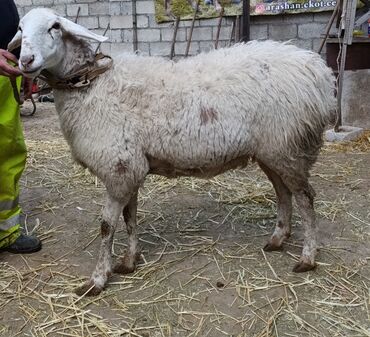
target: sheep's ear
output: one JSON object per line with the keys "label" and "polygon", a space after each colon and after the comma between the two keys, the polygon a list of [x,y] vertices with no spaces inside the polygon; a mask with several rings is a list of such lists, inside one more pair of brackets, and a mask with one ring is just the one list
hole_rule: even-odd
{"label": "sheep's ear", "polygon": [[83,27],[77,24],[76,24],[69,20],[61,17],[60,20],[61,25],[63,30],[71,34],[72,35],[92,40],[99,42],[103,42],[107,40],[109,38],[94,33]]}
{"label": "sheep's ear", "polygon": [[9,52],[21,46],[22,38],[22,33],[19,29],[18,31],[11,41],[9,43],[7,48]]}

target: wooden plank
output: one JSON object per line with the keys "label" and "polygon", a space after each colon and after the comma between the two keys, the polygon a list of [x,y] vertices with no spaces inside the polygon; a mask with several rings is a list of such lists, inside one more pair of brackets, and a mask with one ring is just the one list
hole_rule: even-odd
{"label": "wooden plank", "polygon": [[[370,44],[370,38],[363,36],[356,36],[358,37],[353,37],[352,42],[352,44]],[[335,44],[342,43],[342,39],[337,38],[329,37],[326,42],[328,44]]]}
{"label": "wooden plank", "polygon": [[356,12],[357,0],[349,0],[347,6],[347,10],[345,20],[345,29],[344,44],[351,45],[352,43],[354,26],[355,16]]}
{"label": "wooden plank", "polygon": [[[348,46],[345,66],[345,70],[351,70],[370,69],[370,57],[363,57],[370,54],[370,38],[367,38],[368,42],[361,42],[357,40],[356,42],[353,41],[352,45]],[[338,67],[337,60],[340,49],[340,46],[337,39],[336,43],[328,40],[326,46],[326,61],[328,66],[332,68],[334,72],[338,72]]]}

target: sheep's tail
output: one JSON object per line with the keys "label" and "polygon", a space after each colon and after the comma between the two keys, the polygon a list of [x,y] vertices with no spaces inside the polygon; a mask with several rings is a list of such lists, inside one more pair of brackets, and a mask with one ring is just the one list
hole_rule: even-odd
{"label": "sheep's tail", "polygon": [[[335,78],[332,71],[318,54],[310,51],[299,49],[294,46],[290,46],[296,55],[288,60],[287,64],[293,63],[294,70],[283,75],[288,78],[284,80],[293,95],[286,95],[286,99],[290,103],[288,108],[280,110],[285,110],[280,118],[281,125],[285,125],[285,129],[284,136],[287,138],[283,142],[290,150],[288,155],[312,157],[312,164],[315,160],[323,143],[323,132],[326,127],[334,121],[336,104],[335,95]],[[295,87],[291,84],[294,83]]]}
{"label": "sheep's tail", "polygon": [[308,117],[301,132],[298,133],[298,143],[297,143],[299,150],[307,155],[316,157],[323,143],[323,133],[326,127],[334,122],[336,114],[335,85],[335,78],[331,69],[327,67],[321,57],[317,53],[312,53],[312,61],[306,66],[307,72],[311,72],[314,79],[313,87],[306,94],[308,94],[305,109]]}

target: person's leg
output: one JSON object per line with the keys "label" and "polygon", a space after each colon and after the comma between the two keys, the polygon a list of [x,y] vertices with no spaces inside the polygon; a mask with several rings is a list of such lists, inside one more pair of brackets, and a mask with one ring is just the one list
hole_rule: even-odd
{"label": "person's leg", "polygon": [[[41,244],[38,239],[26,236],[21,234],[20,225],[20,214],[21,210],[19,204],[19,180],[24,169],[26,160],[26,150],[20,118],[18,103],[14,100],[13,91],[10,81],[7,77],[0,76],[0,249],[9,251],[15,253],[28,253],[36,251],[41,248]],[[21,78],[17,78],[17,83],[19,87]]]}

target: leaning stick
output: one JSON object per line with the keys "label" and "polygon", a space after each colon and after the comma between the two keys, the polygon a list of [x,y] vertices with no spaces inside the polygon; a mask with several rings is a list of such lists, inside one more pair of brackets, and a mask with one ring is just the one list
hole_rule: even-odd
{"label": "leaning stick", "polygon": [[133,47],[135,54],[138,50],[138,40],[137,21],[137,5],[136,0],[133,0],[132,3],[132,8],[133,26]]}
{"label": "leaning stick", "polygon": [[193,31],[195,23],[195,21],[199,6],[200,2],[200,0],[197,0],[197,1],[194,14],[192,21],[192,22],[189,34],[189,38],[188,39],[185,53],[185,57],[187,57],[189,53],[190,45],[192,38]]}
{"label": "leaning stick", "polygon": [[217,49],[218,48],[219,38],[221,27],[224,11],[224,9],[222,6],[220,13],[218,24],[216,36],[215,45],[215,49]]}
{"label": "leaning stick", "polygon": [[232,23],[232,27],[229,40],[228,45],[230,48],[233,38],[235,43],[235,29],[236,17],[235,17]]}
{"label": "leaning stick", "polygon": [[236,16],[235,23],[235,41],[236,43],[240,41],[240,16],[238,16],[240,15]]}
{"label": "leaning stick", "polygon": [[79,16],[81,8],[80,5],[77,10],[76,18],[75,19],[75,23],[77,23]]}
{"label": "leaning stick", "polygon": [[[110,23],[109,22],[103,34],[103,36],[105,36],[107,32],[110,27]],[[95,51],[95,56],[99,50],[100,46],[101,46],[101,42],[99,42],[97,47]]]}
{"label": "leaning stick", "polygon": [[171,46],[170,59],[172,60],[175,54],[175,46],[177,33],[179,25],[180,20],[180,16],[177,16],[176,19],[174,30],[174,32]]}
{"label": "leaning stick", "polygon": [[329,34],[331,28],[335,18],[338,13],[339,9],[339,1],[336,5],[331,17],[327,26],[326,29],[324,36],[321,42],[320,46],[318,50],[319,55],[320,54],[324,46]]}

